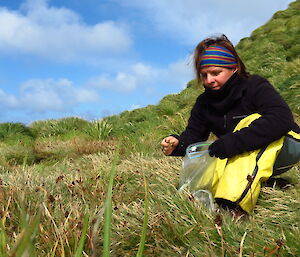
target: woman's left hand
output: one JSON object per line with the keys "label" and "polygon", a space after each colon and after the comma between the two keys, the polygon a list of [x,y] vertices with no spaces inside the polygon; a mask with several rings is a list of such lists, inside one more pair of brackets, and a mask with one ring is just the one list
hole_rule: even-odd
{"label": "woman's left hand", "polygon": [[228,156],[224,143],[222,139],[218,139],[210,145],[208,151],[209,149],[209,154],[212,158],[214,156],[221,159],[229,158],[231,156]]}

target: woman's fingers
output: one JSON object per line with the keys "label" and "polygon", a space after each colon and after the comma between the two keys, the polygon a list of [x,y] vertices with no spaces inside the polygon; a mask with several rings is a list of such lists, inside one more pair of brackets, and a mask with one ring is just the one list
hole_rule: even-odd
{"label": "woman's fingers", "polygon": [[176,147],[177,146],[179,141],[175,137],[171,136],[169,136],[162,140],[161,144],[163,153],[166,155],[170,155]]}

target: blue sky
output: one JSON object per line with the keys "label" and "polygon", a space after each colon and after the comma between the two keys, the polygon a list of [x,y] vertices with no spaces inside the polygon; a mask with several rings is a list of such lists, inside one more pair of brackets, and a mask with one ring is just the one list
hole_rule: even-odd
{"label": "blue sky", "polygon": [[219,0],[71,0],[0,0],[0,122],[21,122],[29,125],[33,121],[75,116],[90,120],[157,103],[165,95],[180,92],[194,76],[191,61],[191,55],[197,43],[208,36],[217,33],[225,33],[236,45],[241,38],[249,36],[253,30],[267,22],[276,11],[286,9],[291,1],[285,0],[256,0],[248,1],[232,0],[231,2]]}

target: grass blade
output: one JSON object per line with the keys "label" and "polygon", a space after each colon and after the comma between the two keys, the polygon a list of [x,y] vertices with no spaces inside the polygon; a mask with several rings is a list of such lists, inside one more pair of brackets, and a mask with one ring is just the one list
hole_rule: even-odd
{"label": "grass blade", "polygon": [[144,249],[146,238],[147,229],[148,221],[148,215],[149,217],[148,208],[149,204],[148,199],[148,189],[147,182],[145,176],[144,177],[144,185],[145,191],[144,208],[144,214],[143,225],[141,237],[138,251],[136,256],[138,257],[142,257]]}
{"label": "grass blade", "polygon": [[82,252],[83,250],[86,237],[88,226],[89,218],[87,213],[84,218],[84,221],[82,234],[79,242],[78,247],[75,254],[75,257],[80,257],[82,256]]}
{"label": "grass blade", "polygon": [[2,223],[1,221],[0,223],[0,231],[1,229],[0,234],[0,256],[6,257],[7,255],[8,257],[6,249],[7,239],[7,235],[6,233],[5,228]]}
{"label": "grass blade", "polygon": [[51,257],[55,257],[56,248],[57,248],[59,241],[56,241],[52,251]]}
{"label": "grass blade", "polygon": [[46,216],[48,216],[53,224],[55,229],[55,232],[61,243],[61,257],[65,257],[64,245],[63,242],[62,237],[59,232],[58,228],[53,218],[46,205],[45,204],[44,202],[43,204],[43,208],[44,206]]}
{"label": "grass blade", "polygon": [[109,257],[110,255],[110,251],[111,233],[111,229],[112,209],[112,190],[114,178],[116,174],[116,168],[119,157],[119,151],[120,143],[119,143],[116,149],[112,166],[110,174],[110,176],[107,193],[107,197],[105,205],[104,220],[104,226],[103,247],[103,257]]}
{"label": "grass blade", "polygon": [[40,213],[38,213],[34,218],[31,224],[24,224],[24,227],[20,235],[20,237],[17,241],[13,248],[11,254],[10,252],[10,256],[21,257],[27,252],[30,256],[35,249],[34,248],[34,239],[38,231],[38,226],[40,222]]}

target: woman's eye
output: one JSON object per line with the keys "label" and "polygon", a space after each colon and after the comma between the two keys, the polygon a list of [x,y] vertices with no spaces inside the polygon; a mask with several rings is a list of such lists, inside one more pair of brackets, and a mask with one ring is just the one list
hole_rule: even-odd
{"label": "woman's eye", "polygon": [[213,76],[217,76],[222,72],[220,71],[216,71],[212,73]]}

